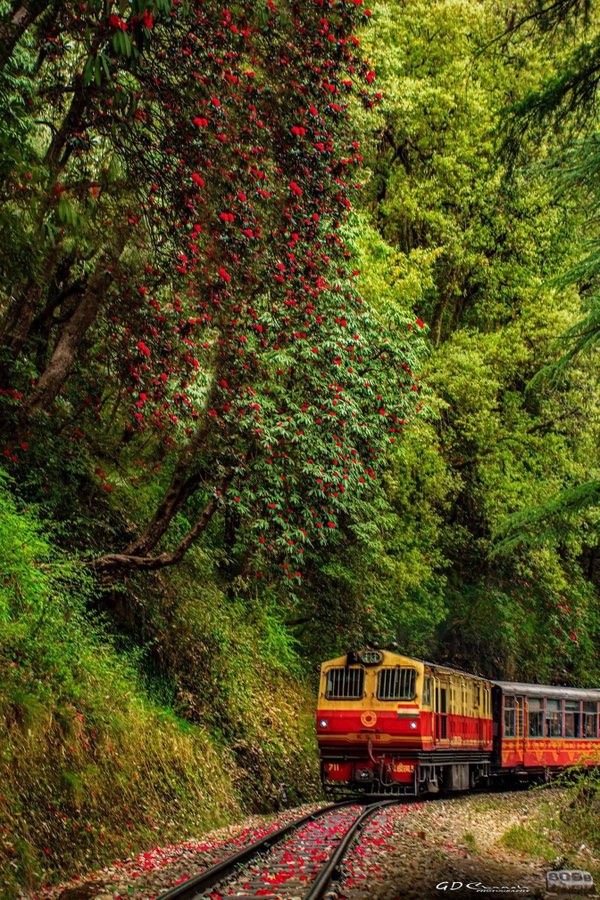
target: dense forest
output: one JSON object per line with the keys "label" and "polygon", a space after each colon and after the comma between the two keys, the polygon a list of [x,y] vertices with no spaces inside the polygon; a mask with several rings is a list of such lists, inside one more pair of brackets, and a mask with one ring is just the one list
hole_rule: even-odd
{"label": "dense forest", "polygon": [[325,0],[216,3],[212,0],[0,0],[0,750],[0,870],[8,891],[53,880],[138,849],[230,820],[241,810],[273,810],[284,788],[293,801],[318,795],[312,717],[317,662],[370,640],[491,677],[589,686],[600,682],[599,393],[600,147],[597,118],[600,53],[598,10],[592,0],[541,1],[403,0]]}

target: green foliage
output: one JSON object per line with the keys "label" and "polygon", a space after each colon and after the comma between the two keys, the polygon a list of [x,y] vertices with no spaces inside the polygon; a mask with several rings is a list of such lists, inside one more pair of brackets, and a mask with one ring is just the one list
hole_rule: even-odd
{"label": "green foliage", "polygon": [[[600,506],[600,481],[592,481],[565,490],[542,505],[531,507],[513,515],[502,523],[499,533],[503,536],[497,546],[497,553],[505,554],[516,547],[526,544],[546,544],[550,541],[558,542],[566,531],[578,526],[585,527],[591,541],[598,528],[598,515],[594,516],[590,508]],[[578,514],[582,510],[590,513],[584,518]]]}
{"label": "green foliage", "polygon": [[529,857],[542,859],[548,862],[556,858],[556,849],[550,842],[545,835],[541,834],[536,828],[518,824],[510,827],[502,836],[501,841],[504,846],[519,853],[525,854]]}
{"label": "green foliage", "polygon": [[[549,175],[547,144],[530,142],[522,146],[522,167],[510,170],[497,152],[506,108],[532,94],[568,54],[558,32],[553,43],[532,45],[525,29],[512,33],[510,45],[496,39],[509,25],[490,7],[439,1],[433,4],[380,3],[375,10],[377,29],[366,36],[386,101],[364,119],[373,136],[367,156],[372,173],[365,190],[365,211],[358,243],[365,260],[364,289],[373,302],[411,304],[426,323],[433,350],[420,376],[429,390],[426,428],[409,427],[396,465],[401,480],[387,479],[386,500],[402,497],[399,516],[386,534],[389,507],[362,527],[373,555],[361,548],[356,561],[331,564],[335,580],[342,578],[346,594],[359,584],[362,616],[356,623],[340,598],[343,641],[380,633],[418,651],[494,675],[593,682],[598,676],[597,518],[593,509],[577,508],[577,500],[592,494],[597,476],[598,402],[592,358],[582,355],[560,383],[533,379],[537,371],[562,356],[561,335],[571,328],[575,339],[581,300],[574,288],[580,281],[566,276],[587,246],[580,228],[591,208],[589,180],[574,174],[561,193]],[[415,570],[415,583],[397,577],[400,571]],[[362,602],[365,595],[380,597],[380,603]],[[565,499],[565,508],[555,508],[557,496]]]}
{"label": "green foliage", "polygon": [[586,846],[597,852],[600,848],[600,775],[597,768],[589,768],[576,769],[569,772],[561,779],[561,783],[567,792],[567,801],[564,806],[561,816],[561,829],[566,838],[575,845],[579,845],[583,842]]}

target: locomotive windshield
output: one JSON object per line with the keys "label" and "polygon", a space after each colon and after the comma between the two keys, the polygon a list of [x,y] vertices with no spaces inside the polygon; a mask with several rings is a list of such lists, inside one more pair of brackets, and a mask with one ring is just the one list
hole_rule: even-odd
{"label": "locomotive windshield", "polygon": [[414,700],[416,696],[416,678],[417,672],[415,668],[396,667],[394,668],[382,668],[378,674],[378,680],[377,697],[381,700]]}
{"label": "locomotive windshield", "polygon": [[329,700],[342,699],[362,699],[364,691],[364,669],[356,667],[336,667],[328,670],[326,680],[326,697]]}

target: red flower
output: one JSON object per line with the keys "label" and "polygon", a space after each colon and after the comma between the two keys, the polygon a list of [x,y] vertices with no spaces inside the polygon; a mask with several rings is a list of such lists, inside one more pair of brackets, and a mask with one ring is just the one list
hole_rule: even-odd
{"label": "red flower", "polygon": [[150,356],[151,355],[151,351],[149,347],[142,341],[140,341],[136,344],[137,348],[140,352],[141,353],[146,356]]}
{"label": "red flower", "polygon": [[109,17],[109,25],[115,29],[119,29],[123,31],[127,31],[127,23],[119,16],[115,14],[111,14]]}
{"label": "red flower", "polygon": [[152,12],[148,9],[145,9],[142,18],[143,23],[147,30],[152,30],[154,21]]}
{"label": "red flower", "polygon": [[208,119],[205,117],[195,117],[193,120],[193,124],[197,126],[198,127],[206,127],[208,124]]}
{"label": "red flower", "polygon": [[370,84],[374,81],[376,77],[376,73],[372,70],[371,70],[369,71],[368,71],[365,77],[366,81]]}
{"label": "red flower", "polygon": [[191,178],[194,183],[199,187],[204,187],[205,185],[205,180],[197,173],[192,173]]}
{"label": "red flower", "polygon": [[293,180],[290,184],[289,182],[289,187],[293,194],[299,197],[302,196],[302,190],[298,184],[294,181]]}
{"label": "red flower", "polygon": [[231,282],[231,275],[226,271],[224,267],[220,267],[218,271],[218,275],[223,281],[227,283]]}
{"label": "red flower", "polygon": [[421,318],[417,318],[416,321],[416,323],[419,328],[423,328],[424,326],[424,322]]}

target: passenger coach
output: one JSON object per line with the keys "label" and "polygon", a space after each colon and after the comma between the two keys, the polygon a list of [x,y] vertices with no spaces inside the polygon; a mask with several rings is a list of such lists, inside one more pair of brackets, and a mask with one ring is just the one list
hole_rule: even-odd
{"label": "passenger coach", "polygon": [[516,775],[543,774],[576,764],[600,765],[600,748],[598,710],[600,699],[600,690],[505,682],[494,682],[493,701],[494,719],[497,724],[494,737],[494,764],[500,771]]}
{"label": "passenger coach", "polygon": [[317,736],[321,760],[321,776],[326,793],[415,794],[428,791],[468,789],[493,777],[514,778],[535,776],[575,764],[600,765],[600,746],[598,716],[600,690],[592,690],[492,681],[452,668],[400,655],[392,651],[369,648],[330,660],[322,665],[317,716]]}

